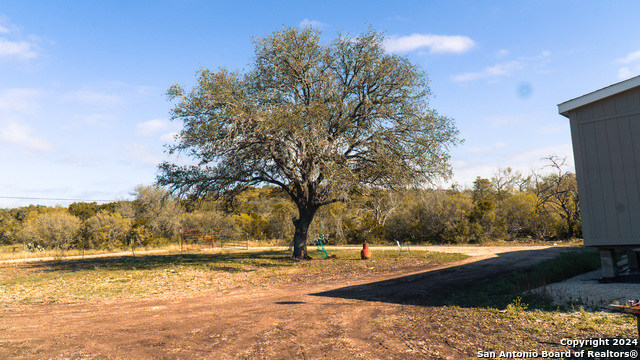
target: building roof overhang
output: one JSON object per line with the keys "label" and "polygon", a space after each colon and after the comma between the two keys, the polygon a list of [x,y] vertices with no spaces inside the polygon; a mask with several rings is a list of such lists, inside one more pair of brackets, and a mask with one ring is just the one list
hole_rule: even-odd
{"label": "building roof overhang", "polygon": [[640,86],[640,75],[595,91],[573,99],[569,100],[558,105],[558,112],[565,117],[569,117],[568,115],[569,111],[603,99],[634,88]]}

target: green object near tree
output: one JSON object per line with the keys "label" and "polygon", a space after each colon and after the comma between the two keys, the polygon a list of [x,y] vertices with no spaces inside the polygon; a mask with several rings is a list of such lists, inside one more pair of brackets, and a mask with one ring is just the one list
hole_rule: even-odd
{"label": "green object near tree", "polygon": [[322,233],[319,233],[319,235],[317,243],[317,251],[321,252],[323,254],[323,258],[328,258],[328,255],[326,250],[324,247],[324,238]]}

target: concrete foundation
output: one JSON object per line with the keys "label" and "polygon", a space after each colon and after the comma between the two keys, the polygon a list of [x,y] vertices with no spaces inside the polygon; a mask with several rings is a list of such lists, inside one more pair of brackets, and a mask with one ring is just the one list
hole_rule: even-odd
{"label": "concrete foundation", "polygon": [[632,250],[629,250],[625,252],[627,256],[629,269],[631,273],[639,273],[640,271],[639,267],[640,259],[640,253],[636,251]]}
{"label": "concrete foundation", "polygon": [[618,276],[618,270],[617,263],[616,254],[615,250],[610,249],[606,249],[600,248],[599,251],[601,260],[602,268],[602,274],[603,278],[613,278]]}

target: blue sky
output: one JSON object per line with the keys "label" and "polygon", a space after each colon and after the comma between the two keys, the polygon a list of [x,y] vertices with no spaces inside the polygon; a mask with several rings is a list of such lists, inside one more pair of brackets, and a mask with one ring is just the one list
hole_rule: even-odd
{"label": "blue sky", "polygon": [[[640,74],[640,29],[637,18],[639,1],[317,1],[223,2],[187,0],[161,1],[0,1],[0,207],[13,207],[31,204],[68,205],[70,200],[46,200],[42,198],[100,200],[128,199],[135,185],[154,183],[157,164],[167,158],[163,147],[181,127],[168,121],[171,105],[164,93],[174,82],[191,88],[199,68],[240,70],[249,68],[253,54],[253,39],[264,37],[285,26],[316,26],[328,42],[339,32],[355,34],[364,32],[369,25],[387,35],[386,50],[403,55],[426,70],[434,97],[429,104],[441,114],[454,119],[465,142],[451,152],[455,182],[468,187],[477,176],[490,178],[498,168],[509,166],[524,173],[542,168],[541,158],[550,155],[566,156],[572,165],[573,160],[568,120],[557,114],[557,104]],[[40,200],[6,198],[28,197]]]}

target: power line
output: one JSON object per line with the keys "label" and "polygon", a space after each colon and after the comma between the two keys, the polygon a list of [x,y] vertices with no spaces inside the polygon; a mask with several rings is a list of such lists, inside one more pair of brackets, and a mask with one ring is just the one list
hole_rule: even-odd
{"label": "power line", "polygon": [[9,199],[30,200],[43,200],[64,201],[72,201],[93,202],[115,202],[119,200],[112,200],[90,199],[84,199],[62,198],[47,198],[27,197],[5,196],[0,196],[0,199]]}

